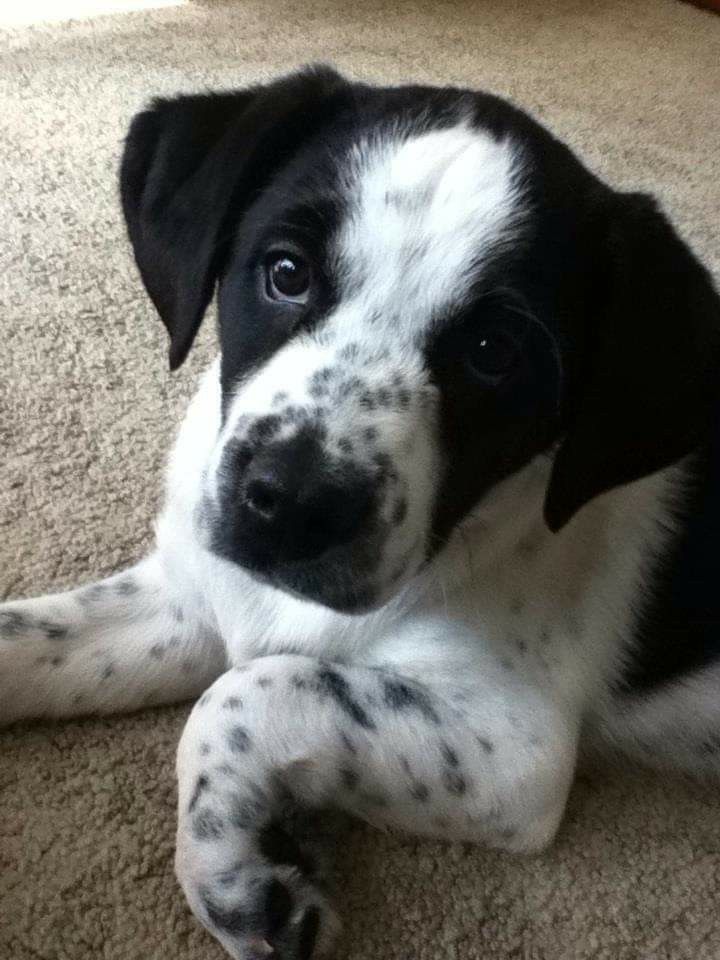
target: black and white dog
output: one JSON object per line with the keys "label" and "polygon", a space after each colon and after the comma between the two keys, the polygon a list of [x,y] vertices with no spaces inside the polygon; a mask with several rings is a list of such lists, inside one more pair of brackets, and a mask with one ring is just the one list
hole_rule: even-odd
{"label": "black and white dog", "polygon": [[702,775],[720,770],[720,595],[714,567],[720,526],[720,304],[709,277],[648,196],[615,192],[597,179],[563,145],[521,111],[494,96],[457,89],[368,87],[320,67],[246,90],[157,101],[132,122],[121,166],[122,203],[141,277],[170,334],[170,366],[180,367],[216,290],[221,354],[201,382],[174,447],[155,553],[127,572],[61,595],[7,603],[0,609],[1,719],[116,711],[200,696],[179,747],[178,876],[194,912],[234,958],[307,958],[328,949],[338,926],[322,869],[291,829],[292,810],[338,808],[378,824],[523,851],[549,843],[561,819],[580,744],[602,744]]}

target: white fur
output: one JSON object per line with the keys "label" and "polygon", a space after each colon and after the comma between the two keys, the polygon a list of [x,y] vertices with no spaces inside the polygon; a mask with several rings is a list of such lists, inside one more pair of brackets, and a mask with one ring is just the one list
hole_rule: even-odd
{"label": "white fur", "polygon": [[[665,759],[718,726],[715,670],[642,703],[622,700],[613,687],[628,656],[649,563],[666,542],[670,498],[682,479],[681,467],[670,469],[595,499],[557,535],[544,526],[542,509],[552,458],[542,455],[497,486],[458,527],[434,561],[421,569],[443,465],[435,434],[438,395],[423,368],[420,336],[441,312],[459,304],[487,261],[507,242],[523,242],[522,159],[511,147],[461,125],[451,129],[364,143],[349,160],[346,188],[355,201],[334,246],[345,295],[318,331],[296,338],[237,387],[222,426],[218,362],[203,378],[171,455],[165,508],[157,524],[157,552],[128,574],[135,589],[125,596],[118,580],[57,596],[0,606],[0,718],[5,721],[30,716],[112,711],[198,695],[226,668],[252,666],[223,673],[191,716],[179,751],[180,805],[178,871],[192,907],[235,957],[268,946],[254,934],[239,939],[216,927],[201,892],[241,856],[259,857],[252,834],[237,828],[198,841],[189,804],[198,777],[213,757],[214,814],[226,816],[249,781],[268,791],[275,776],[292,777],[295,796],[311,804],[333,802],[375,822],[523,850],[536,849],[551,840],[562,815],[581,733]],[[339,403],[327,412],[328,446],[373,425],[383,447],[400,454],[409,516],[383,547],[381,580],[401,563],[405,572],[376,611],[358,616],[344,615],[269,587],[207,550],[200,507],[217,499],[217,475],[224,445],[270,409],[279,390],[295,404],[311,404],[307,384],[313,371],[338,364],[341,348],[356,343],[364,377],[372,387],[400,373],[413,396],[407,410],[372,414]],[[407,710],[352,730],[365,777],[390,800],[380,811],[338,789],[339,727],[353,727],[331,696],[317,697],[294,680],[315,677],[319,659],[335,662],[363,708],[383,718],[379,682],[398,677],[430,695],[438,725]],[[296,875],[274,870],[293,889],[296,904],[321,904],[326,913],[320,945],[329,945],[336,923],[320,893]],[[227,744],[228,702],[241,702],[254,737],[254,750],[240,754]],[[447,740],[463,768],[468,790],[443,792],[440,779],[454,771],[442,754]],[[402,784],[408,769],[432,787],[429,807],[411,801]]]}

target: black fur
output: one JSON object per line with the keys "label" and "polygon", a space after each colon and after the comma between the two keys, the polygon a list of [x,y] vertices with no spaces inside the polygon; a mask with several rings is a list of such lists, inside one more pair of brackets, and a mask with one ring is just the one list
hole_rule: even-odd
{"label": "black fur", "polygon": [[[224,397],[240,378],[300,331],[319,325],[338,300],[328,243],[348,204],[340,174],[349,147],[362,136],[402,120],[412,129],[443,128],[465,117],[498,138],[510,138],[523,156],[529,226],[522,241],[502,249],[463,310],[441,319],[425,346],[427,367],[440,390],[445,477],[437,501],[432,544],[439,548],[457,523],[491,486],[543,451],[557,450],[545,506],[547,525],[557,531],[594,496],[697,453],[698,490],[684,507],[680,536],[658,570],[658,594],[644,612],[639,653],[627,679],[634,685],[654,683],[717,658],[720,612],[711,571],[720,523],[718,470],[712,433],[720,381],[720,306],[709,276],[648,196],[615,192],[587,170],[568,148],[527,115],[498,97],[469,91],[420,87],[381,88],[346,81],[329,68],[316,68],[249,90],[159,100],[132,122],[122,163],[121,192],[130,238],[144,282],[170,334],[170,365],[183,363],[212,295],[217,288]],[[353,528],[341,505],[316,544],[308,532],[323,527],[304,518],[281,540],[264,529],[253,539],[238,512],[237,482],[257,454],[252,442],[227,453],[235,457],[222,522],[214,525],[214,547],[219,553],[260,572],[286,564],[278,578],[283,586],[341,609],[363,609],[375,601],[372,585],[350,592],[377,553],[373,529],[340,568],[318,558]],[[309,254],[314,267],[314,293],[306,305],[271,302],[263,293],[265,256],[270,248],[289,245]],[[357,524],[372,527],[369,486],[390,482],[397,473],[382,450],[374,453],[375,475],[353,487],[347,476],[336,492],[339,504],[353,503]],[[485,369],[478,338],[498,334],[512,340],[517,360],[502,372]],[[255,442],[266,449],[282,418],[306,419],[307,412],[284,409],[280,398],[272,418],[256,426]],[[365,391],[366,408],[411,401],[400,383],[397,394]],[[312,386],[318,403],[327,402],[328,379],[318,374]],[[350,459],[355,450],[348,440],[340,449]],[[322,430],[320,413],[309,429]],[[395,522],[405,517],[399,500]]]}

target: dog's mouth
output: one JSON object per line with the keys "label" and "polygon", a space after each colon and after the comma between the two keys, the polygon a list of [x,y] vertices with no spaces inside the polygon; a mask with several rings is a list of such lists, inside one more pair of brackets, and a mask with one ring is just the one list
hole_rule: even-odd
{"label": "dog's mouth", "polygon": [[262,584],[274,587],[300,599],[313,602],[344,614],[360,614],[372,611],[383,604],[392,590],[383,573],[383,561],[387,536],[385,525],[375,516],[367,521],[359,533],[350,540],[321,550],[314,549],[312,540],[291,550],[278,550],[274,539],[248,535],[241,504],[235,503],[225,506],[206,501],[200,524],[207,547],[218,556],[237,565]]}
{"label": "dog's mouth", "polygon": [[255,579],[264,584],[274,587],[300,599],[313,602],[344,614],[360,614],[372,611],[384,602],[386,591],[379,581],[377,567],[369,545],[360,549],[351,550],[335,548],[318,557],[290,562],[276,563],[264,558],[260,558],[237,546],[230,553],[216,540],[213,544],[213,551],[240,566]]}

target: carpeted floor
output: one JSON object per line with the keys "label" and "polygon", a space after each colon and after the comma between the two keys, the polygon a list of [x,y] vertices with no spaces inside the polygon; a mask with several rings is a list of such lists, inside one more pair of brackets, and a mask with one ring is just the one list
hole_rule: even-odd
{"label": "carpeted floor", "polygon": [[[654,189],[711,267],[720,271],[720,18],[673,0],[456,0],[284,0],[244,0],[238,4],[207,3],[22,30],[2,36],[0,291],[0,597],[36,593],[109,571],[141,555],[147,545],[165,451],[196,376],[212,351],[210,324],[188,368],[171,380],[165,369],[164,339],[130,261],[116,199],[115,173],[123,132],[133,111],[152,93],[245,82],[311,59],[325,59],[366,77],[468,83],[499,91],[527,105],[581,151],[593,166],[621,185]],[[381,835],[359,827],[341,856],[346,935],[337,955],[352,960],[507,960],[645,960],[717,960],[720,954],[720,799],[718,788],[592,769],[581,775],[558,841],[549,853],[526,861],[466,848]],[[173,751],[187,708],[176,708],[105,720],[15,728],[0,736],[0,959],[5,960],[166,960],[216,960],[222,953],[190,918],[174,881],[171,866],[174,820]]]}

